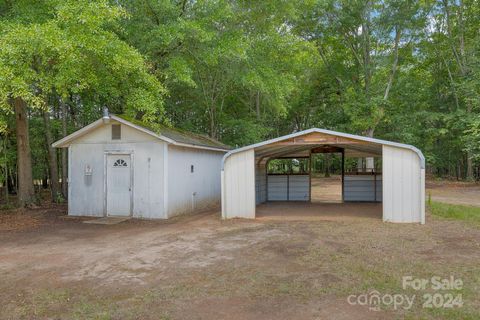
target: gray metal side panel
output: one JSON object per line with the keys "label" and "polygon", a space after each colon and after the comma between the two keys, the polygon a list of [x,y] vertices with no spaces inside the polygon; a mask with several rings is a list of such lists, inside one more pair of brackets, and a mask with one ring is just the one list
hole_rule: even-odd
{"label": "gray metal side panel", "polygon": [[345,176],[344,183],[344,201],[360,201],[371,202],[375,201],[380,202],[382,201],[382,177],[379,175],[376,182],[376,200],[375,197],[375,185],[374,176]]}
{"label": "gray metal side panel", "polygon": [[262,166],[260,165],[256,167],[256,182],[255,180],[256,188],[256,203],[257,205],[261,203],[266,202],[267,191],[266,188],[267,184],[266,179],[266,170],[265,165]]}
{"label": "gray metal side panel", "polygon": [[376,198],[377,202],[382,202],[383,193],[382,192],[383,189],[381,176],[379,181],[379,177],[377,177],[377,183]]}
{"label": "gray metal side panel", "polygon": [[308,175],[289,175],[289,200],[294,201],[308,201],[310,193],[309,190],[309,184],[310,184]]}
{"label": "gray metal side panel", "polygon": [[309,190],[310,181],[310,177],[307,175],[268,175],[268,201],[309,201],[310,189]]}
{"label": "gray metal side panel", "polygon": [[268,178],[268,200],[271,201],[284,201],[288,200],[288,179],[287,175],[269,175]]}

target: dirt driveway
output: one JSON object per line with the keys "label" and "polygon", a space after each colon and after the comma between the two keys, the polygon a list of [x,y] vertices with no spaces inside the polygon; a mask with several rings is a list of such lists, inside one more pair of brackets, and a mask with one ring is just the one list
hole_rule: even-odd
{"label": "dirt driveway", "polygon": [[426,182],[426,196],[431,198],[434,201],[453,204],[480,206],[480,184],[478,183],[461,182],[453,181],[440,181],[430,180]]}
{"label": "dirt driveway", "polygon": [[[163,221],[130,221],[114,226],[83,224],[81,220],[64,218],[62,210],[47,212],[34,227],[18,231],[0,231],[0,283],[1,319],[47,319],[348,319],[387,319],[408,317],[413,318],[476,319],[480,318],[480,230],[460,222],[442,220],[428,216],[426,225],[385,224],[379,219],[365,219],[288,221],[271,219],[250,221],[239,220],[221,221],[218,212],[209,212]],[[402,290],[402,278],[405,274],[421,278],[454,276],[463,280],[465,286],[461,291],[465,305],[458,309],[422,309],[423,291]],[[349,304],[346,298],[376,290],[381,293],[418,295],[414,305],[410,310],[385,306],[379,311],[373,311],[367,306]]]}
{"label": "dirt driveway", "polygon": [[[426,197],[434,201],[452,204],[480,206],[480,183],[455,181],[427,179],[426,184]],[[327,178],[317,175],[316,177],[312,177],[312,203],[319,203],[326,202],[331,203],[341,203],[341,176],[337,175],[333,175]]]}

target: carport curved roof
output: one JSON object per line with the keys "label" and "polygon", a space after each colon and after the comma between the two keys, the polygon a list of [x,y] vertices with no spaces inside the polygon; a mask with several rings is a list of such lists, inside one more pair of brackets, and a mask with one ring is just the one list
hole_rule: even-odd
{"label": "carport curved roof", "polygon": [[[385,145],[395,147],[411,150],[417,154],[421,162],[421,168],[425,168],[425,158],[422,152],[414,146],[406,144],[379,139],[339,132],[324,129],[314,128],[283,136],[232,150],[225,154],[222,160],[222,171],[224,168],[224,164],[227,158],[236,153],[253,149],[263,158],[274,157],[280,155],[294,154],[318,146],[326,144],[320,141],[316,143],[312,141],[308,142],[296,141],[295,138],[306,136],[316,133],[332,137],[336,137],[346,139],[351,141],[351,146],[345,141],[337,145],[355,152],[373,155],[381,155],[381,146]],[[282,148],[277,144],[293,138],[294,142]],[[364,143],[355,146],[355,141]],[[328,145],[335,145],[335,143],[329,142]],[[273,145],[277,145],[274,149]]]}

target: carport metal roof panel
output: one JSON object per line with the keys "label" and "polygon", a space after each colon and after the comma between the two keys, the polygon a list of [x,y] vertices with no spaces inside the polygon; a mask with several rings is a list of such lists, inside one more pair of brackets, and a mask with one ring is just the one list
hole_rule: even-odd
{"label": "carport metal roof panel", "polygon": [[[324,146],[326,144],[299,144],[287,146],[269,145],[257,148],[255,148],[255,156],[262,159],[269,158],[288,157],[305,156],[305,152],[318,147]],[[369,144],[358,146],[351,144],[334,144],[330,143],[327,145],[340,148],[345,149],[345,155],[349,157],[374,157],[382,155],[382,145],[371,145]]]}
{"label": "carport metal roof panel", "polygon": [[[411,145],[394,142],[339,132],[323,129],[314,128],[283,136],[247,146],[230,151],[224,155],[222,162],[222,171],[223,169],[225,160],[231,155],[240,152],[255,149],[256,153],[256,157],[261,157],[266,158],[274,156],[285,156],[289,154],[294,154],[317,146],[326,145],[324,144],[345,148],[346,152],[356,156],[361,155],[381,155],[381,149],[382,145],[391,146],[411,150],[417,154],[421,161],[421,168],[425,168],[425,159],[421,151],[417,148]],[[325,141],[322,141],[322,135],[339,138],[341,139],[328,139],[324,137]],[[321,134],[315,138],[315,133]],[[307,139],[300,139],[303,135]]]}

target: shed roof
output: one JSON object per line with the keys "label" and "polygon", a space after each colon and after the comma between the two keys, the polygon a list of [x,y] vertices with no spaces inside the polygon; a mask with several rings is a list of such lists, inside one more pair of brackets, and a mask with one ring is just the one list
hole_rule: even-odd
{"label": "shed roof", "polygon": [[[171,144],[179,146],[218,151],[227,151],[231,149],[230,147],[216,140],[206,136],[174,128],[159,124],[148,124],[138,120],[130,118],[124,115],[116,115],[110,114],[109,118],[125,125],[136,129]],[[67,147],[76,139],[104,124],[104,117],[52,144],[52,147],[60,148]]]}
{"label": "shed roof", "polygon": [[225,154],[222,163],[222,169],[225,161],[230,155],[244,151],[254,149],[256,158],[275,158],[289,156],[301,156],[313,148],[320,147],[326,145],[337,147],[344,149],[347,156],[357,157],[374,156],[382,156],[382,145],[391,146],[411,150],[417,154],[421,162],[421,167],[425,169],[425,159],[421,151],[417,148],[411,145],[356,135],[317,128],[310,129],[298,132],[272,139],[233,150]]}

